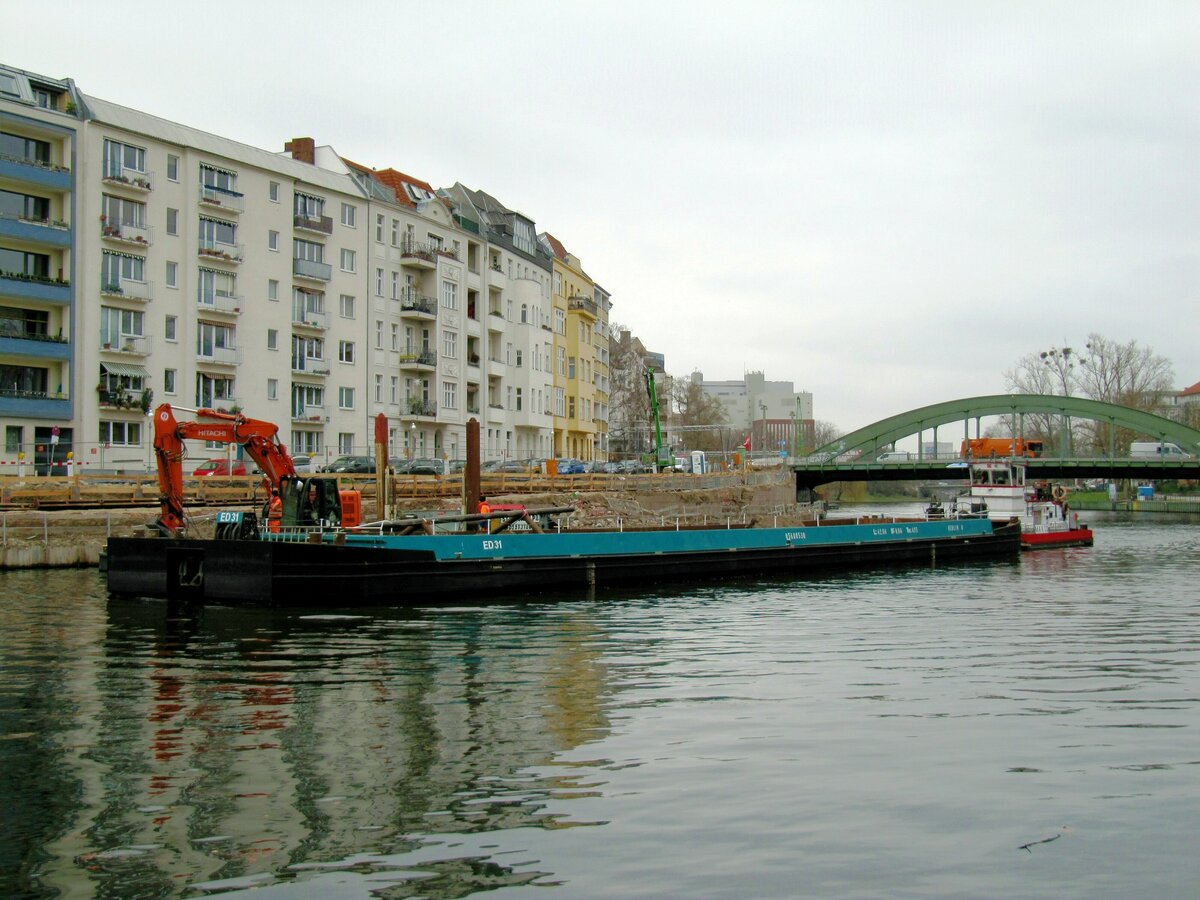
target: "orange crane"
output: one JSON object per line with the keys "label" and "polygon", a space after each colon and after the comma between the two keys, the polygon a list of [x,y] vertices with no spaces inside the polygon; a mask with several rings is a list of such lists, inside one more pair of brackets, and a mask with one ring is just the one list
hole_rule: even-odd
{"label": "orange crane", "polygon": [[[356,512],[352,523],[342,513],[343,504],[350,511],[358,511],[357,491],[338,492],[335,481],[327,479],[310,479],[316,491],[316,500],[310,500],[285,448],[278,438],[278,427],[273,423],[247,418],[239,413],[228,413],[205,408],[193,411],[200,421],[177,421],[171,404],[162,404],[154,411],[154,439],[162,512],[155,524],[164,535],[177,536],[187,527],[183,494],[183,470],[184,440],[191,439],[239,445],[254,460],[262,474],[262,484],[269,498],[273,489],[280,491],[291,524],[315,524],[321,519],[333,520],[349,526],[358,524]],[[348,502],[347,494],[354,494],[354,502]]]}

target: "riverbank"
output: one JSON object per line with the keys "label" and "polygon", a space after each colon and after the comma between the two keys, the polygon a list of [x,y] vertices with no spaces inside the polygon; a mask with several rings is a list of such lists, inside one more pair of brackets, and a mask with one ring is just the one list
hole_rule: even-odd
{"label": "riverbank", "polygon": [[[742,522],[756,519],[761,523],[792,524],[813,513],[809,506],[797,506],[789,482],[751,485],[732,484],[718,488],[645,491],[557,491],[540,494],[491,495],[494,503],[520,503],[528,507],[576,506],[573,522],[594,527],[634,526],[669,523]],[[0,513],[0,569],[48,568],[96,566],[109,537],[131,537],[149,534],[148,525],[161,513],[158,506],[72,511],[7,510]],[[401,512],[457,512],[453,497],[402,500],[396,504]],[[200,538],[212,538],[216,510],[206,509],[192,515],[190,534]],[[364,498],[364,517],[367,522],[378,517],[373,499]],[[251,504],[229,504],[230,509],[253,510]]]}

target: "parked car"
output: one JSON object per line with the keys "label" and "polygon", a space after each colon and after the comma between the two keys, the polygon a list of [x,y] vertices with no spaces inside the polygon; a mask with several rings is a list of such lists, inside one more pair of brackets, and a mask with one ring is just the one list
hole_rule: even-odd
{"label": "parked car", "polygon": [[575,458],[561,458],[557,460],[557,473],[560,475],[585,474],[585,468],[583,462]]}
{"label": "parked car", "polygon": [[299,474],[308,474],[316,472],[318,469],[311,456],[300,455],[292,459],[294,470]]}
{"label": "parked car", "polygon": [[442,459],[430,458],[419,458],[413,460],[407,470],[408,474],[421,475],[440,475],[445,474],[445,464]]}
{"label": "parked car", "polygon": [[197,467],[192,474],[196,476],[231,476],[248,475],[248,470],[244,460],[232,460],[232,467],[229,461],[224,458],[214,458],[206,461]]}
{"label": "parked car", "polygon": [[409,470],[412,461],[408,459],[397,457],[393,457],[388,459],[388,466],[396,474],[406,474]]}
{"label": "parked car", "polygon": [[322,472],[356,474],[373,474],[375,470],[374,460],[366,456],[341,456],[322,469]]}
{"label": "parked car", "polygon": [[654,468],[651,464],[645,463],[638,459],[627,459],[620,461],[617,465],[618,471],[622,474],[635,474],[650,473],[654,472]]}
{"label": "parked car", "polygon": [[449,461],[449,474],[459,474],[464,472],[467,464],[466,460],[457,459]]}

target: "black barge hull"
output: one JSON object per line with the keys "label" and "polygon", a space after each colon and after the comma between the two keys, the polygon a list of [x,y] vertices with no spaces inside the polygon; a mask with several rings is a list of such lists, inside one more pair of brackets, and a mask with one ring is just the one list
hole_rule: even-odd
{"label": "black barge hull", "polygon": [[1020,528],[1002,524],[990,534],[952,538],[656,554],[486,559],[438,559],[429,551],[262,541],[111,538],[107,548],[107,585],[111,595],[156,598],[188,604],[237,604],[283,607],[337,608],[379,606],[389,607],[524,600],[551,594],[575,596],[601,587],[635,584],[640,586],[718,580],[757,575],[804,576],[813,573],[935,564],[1020,556]]}

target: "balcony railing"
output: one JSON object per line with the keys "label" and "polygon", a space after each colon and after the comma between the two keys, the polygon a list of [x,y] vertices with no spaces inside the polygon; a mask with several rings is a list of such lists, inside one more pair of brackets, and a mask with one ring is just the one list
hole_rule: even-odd
{"label": "balcony railing", "polygon": [[202,296],[198,298],[197,306],[200,311],[216,312],[235,315],[240,314],[243,303],[243,297],[232,294],[214,294],[210,296]]}
{"label": "balcony railing", "polygon": [[324,404],[315,404],[307,402],[299,407],[293,408],[291,412],[291,421],[298,422],[318,423],[326,421],[327,415]]}
{"label": "balcony railing", "polygon": [[101,216],[100,226],[101,236],[105,239],[113,242],[136,246],[150,246],[152,242],[152,232],[149,226],[124,223],[111,223]]}
{"label": "balcony railing", "polygon": [[231,262],[240,263],[244,257],[242,244],[233,244],[225,243],[202,237],[199,242],[198,251],[201,258],[207,261]]}
{"label": "balcony railing", "polygon": [[126,300],[145,302],[152,300],[153,290],[153,282],[137,281],[128,278],[124,278],[117,282],[102,283],[101,292],[104,296],[118,298]]}
{"label": "balcony railing", "polygon": [[237,213],[243,212],[245,207],[244,194],[239,192],[205,184],[199,184],[199,202],[203,205],[214,207],[218,207],[222,210]]}
{"label": "balcony railing", "polygon": [[406,403],[407,415],[421,417],[436,417],[437,411],[436,404],[430,402],[419,398],[411,398]]}
{"label": "balcony railing", "polygon": [[141,191],[151,191],[154,178],[154,172],[140,171],[121,166],[107,166],[101,180],[107,184],[129,188]]}
{"label": "balcony railing", "polygon": [[427,244],[406,240],[402,244],[400,250],[402,263],[413,264],[426,264],[431,267],[436,265],[436,253],[434,248]]}
{"label": "balcony railing", "polygon": [[102,341],[100,350],[104,352],[124,353],[141,356],[149,355],[151,351],[151,340],[149,335],[126,335],[122,334],[113,340]]}
{"label": "balcony railing", "polygon": [[293,308],[292,320],[293,324],[321,329],[326,329],[328,326],[327,314],[323,311],[319,312]]}
{"label": "balcony railing", "polygon": [[212,348],[198,349],[196,356],[197,363],[216,365],[239,365],[242,358],[240,348],[234,347],[214,347]]}
{"label": "balcony railing", "polygon": [[0,153],[0,177],[13,179],[57,190],[69,190],[71,185],[71,170],[27,156],[16,156]]}
{"label": "balcony railing", "polygon": [[293,271],[296,276],[327,282],[331,280],[332,274],[331,264],[299,258],[293,258]]}
{"label": "balcony railing", "polygon": [[598,318],[598,307],[594,300],[581,296],[573,296],[568,299],[568,308],[574,310],[579,310],[586,313],[593,318]]}
{"label": "balcony railing", "polygon": [[399,356],[399,363],[402,367],[415,365],[432,367],[436,365],[436,355],[433,350],[426,349],[418,352],[401,353]]}
{"label": "balcony railing", "polygon": [[0,294],[57,303],[69,303],[71,298],[70,282],[67,280],[0,270]]}
{"label": "balcony railing", "polygon": [[293,356],[291,362],[291,371],[295,373],[318,376],[327,376],[330,371],[329,361],[321,358]]}
{"label": "balcony railing", "polygon": [[401,314],[416,314],[436,317],[438,308],[435,299],[420,294],[410,289],[407,289],[401,293],[400,301]]}
{"label": "balcony railing", "polygon": [[[99,405],[105,408],[149,411],[150,397],[149,392],[138,390],[112,390],[98,389]],[[145,398],[145,403],[143,406],[143,398]]]}
{"label": "balcony railing", "polygon": [[332,234],[333,228],[333,221],[331,217],[325,216],[314,217],[301,214],[294,214],[294,228],[297,229],[328,235]]}

